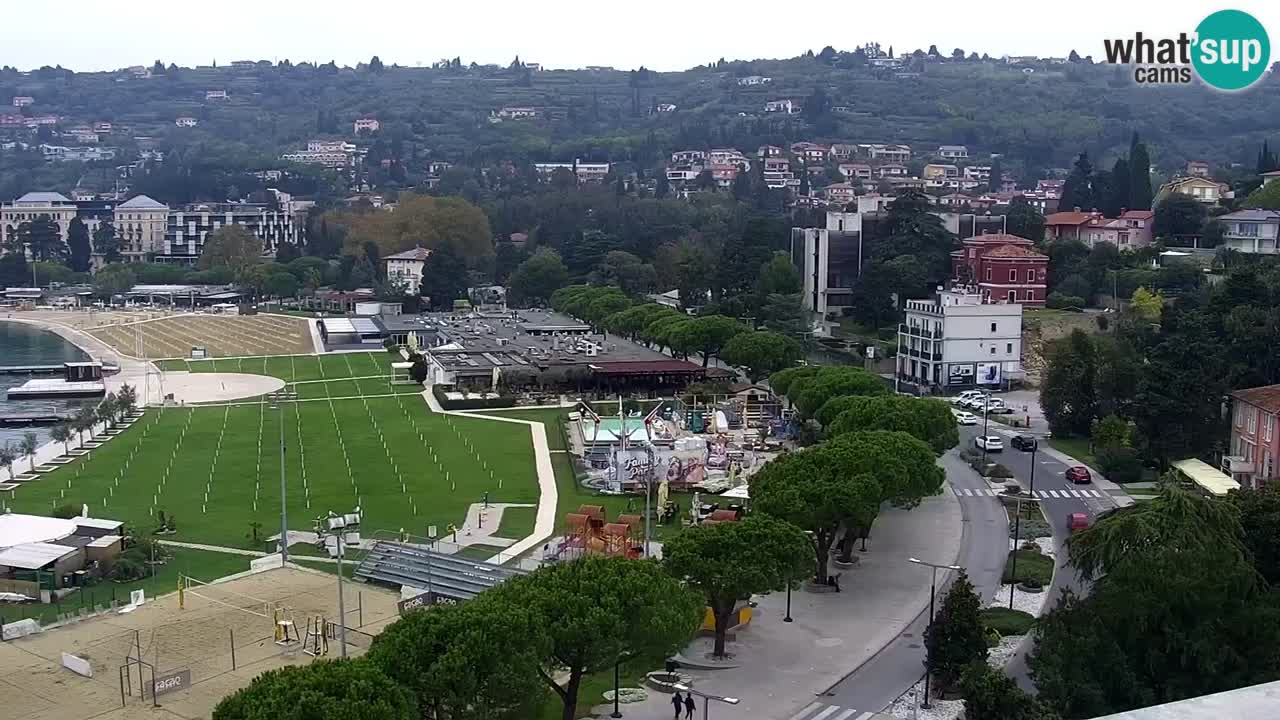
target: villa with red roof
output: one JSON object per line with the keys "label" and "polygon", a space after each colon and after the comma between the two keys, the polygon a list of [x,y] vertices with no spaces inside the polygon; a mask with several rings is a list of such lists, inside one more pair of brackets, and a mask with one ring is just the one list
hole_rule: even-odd
{"label": "villa with red roof", "polygon": [[1052,213],[1045,217],[1045,240],[1050,241],[1068,238],[1081,240],[1091,248],[1098,242],[1110,242],[1120,249],[1135,249],[1151,245],[1154,213],[1150,210],[1125,210],[1118,218],[1110,219],[1096,211],[1082,212],[1077,208],[1072,211]]}
{"label": "villa with red roof", "polygon": [[1044,305],[1047,293],[1047,273],[1048,257],[1035,251],[1031,240],[1015,235],[1001,233],[975,236],[963,241],[963,249],[952,253],[953,277],[960,283],[976,285],[985,300],[993,302],[1014,302],[1034,306]]}

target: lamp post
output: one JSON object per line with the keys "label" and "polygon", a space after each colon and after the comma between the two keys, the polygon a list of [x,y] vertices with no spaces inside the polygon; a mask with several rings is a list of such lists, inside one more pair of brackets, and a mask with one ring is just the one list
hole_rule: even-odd
{"label": "lamp post", "polygon": [[280,432],[279,439],[280,461],[280,496],[281,500],[280,523],[281,534],[279,543],[282,566],[288,562],[287,514],[285,455],[286,449],[284,427],[285,423],[284,410],[285,403],[297,400],[297,395],[295,391],[282,390],[268,395],[271,409],[279,410]]}
{"label": "lamp post", "polygon": [[614,707],[612,712],[609,717],[612,718],[621,718],[623,716],[619,709],[620,695],[619,681],[620,669],[620,659],[615,659],[614,676]]}
{"label": "lamp post", "polygon": [[983,394],[983,431],[982,454],[983,466],[985,467],[987,459],[988,449],[987,451],[988,423],[990,406],[991,394],[988,392]]}
{"label": "lamp post", "polygon": [[794,621],[791,615],[791,582],[789,581],[787,586],[786,595],[786,613],[783,622],[790,623]]}
{"label": "lamp post", "polygon": [[1012,611],[1014,599],[1014,592],[1016,585],[1016,572],[1017,552],[1019,548],[1020,540],[1020,527],[1021,505],[1023,501],[1035,503],[1039,500],[1033,496],[1024,496],[1020,495],[1016,498],[1015,513],[1015,523],[1014,546],[1012,554],[1011,552],[1009,607]]}
{"label": "lamp post", "polygon": [[709,716],[709,707],[710,701],[720,702],[729,705],[738,705],[740,701],[737,697],[729,697],[716,695],[696,690],[684,684],[677,684],[673,686],[676,691],[685,692],[703,698],[703,720],[707,720]]}
{"label": "lamp post", "polygon": [[330,511],[326,517],[316,519],[315,527],[319,547],[326,547],[328,536],[333,536],[336,544],[338,600],[340,653],[343,658],[347,657],[345,604],[343,588],[343,564],[345,540],[348,533],[358,533],[362,518],[361,508],[356,507],[352,513],[338,514]]}
{"label": "lamp post", "polygon": [[[939,569],[952,570],[962,570],[959,565],[937,564],[911,557],[907,560],[911,563],[931,567],[931,585],[928,630],[931,631],[934,618],[934,610],[936,591],[936,574]],[[929,703],[930,689],[930,673],[926,663],[924,697],[921,707],[927,709],[931,707]],[[926,647],[926,662],[927,660],[927,645]]]}

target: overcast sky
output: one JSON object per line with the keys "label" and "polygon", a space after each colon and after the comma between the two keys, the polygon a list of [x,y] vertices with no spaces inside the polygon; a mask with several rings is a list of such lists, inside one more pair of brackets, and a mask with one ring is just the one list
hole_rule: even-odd
{"label": "overcast sky", "polygon": [[776,2],[704,0],[650,0],[634,3],[570,0],[511,1],[385,0],[376,3],[327,0],[222,0],[196,3],[167,0],[24,2],[6,2],[0,25],[0,62],[24,69],[60,64],[77,71],[113,69],[161,60],[185,66],[248,59],[336,62],[351,66],[376,54],[387,64],[425,65],[444,57],[462,56],[464,62],[507,63],[516,55],[554,69],[606,64],[623,70],[643,65],[656,70],[679,70],[716,60],[790,57],[828,45],[847,50],[873,39],[902,53],[936,44],[944,54],[957,47],[994,56],[1011,55],[1065,56],[1071,49],[1101,59],[1103,37],[1190,32],[1207,13],[1227,6],[1252,12],[1269,30],[1273,43],[1280,42],[1280,3],[1241,0],[1225,6],[1180,0],[1040,2],[997,0],[886,2]]}

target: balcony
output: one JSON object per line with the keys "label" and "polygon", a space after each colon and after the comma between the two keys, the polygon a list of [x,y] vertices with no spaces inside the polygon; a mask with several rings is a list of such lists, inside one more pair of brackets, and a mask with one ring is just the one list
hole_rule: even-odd
{"label": "balcony", "polygon": [[899,323],[899,332],[902,334],[931,339],[942,339],[942,332],[929,330],[925,328]]}
{"label": "balcony", "polygon": [[1247,460],[1242,456],[1234,455],[1232,456],[1224,456],[1222,459],[1221,471],[1229,475],[1242,474],[1246,474],[1251,475],[1257,472],[1256,464],[1251,461]]}

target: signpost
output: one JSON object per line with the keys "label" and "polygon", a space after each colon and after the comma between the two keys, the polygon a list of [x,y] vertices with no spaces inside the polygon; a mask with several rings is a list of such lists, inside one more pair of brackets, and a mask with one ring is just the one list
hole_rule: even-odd
{"label": "signpost", "polygon": [[189,669],[179,671],[162,676],[153,680],[153,696],[156,697],[180,690],[185,690],[189,688],[191,684],[191,671]]}

